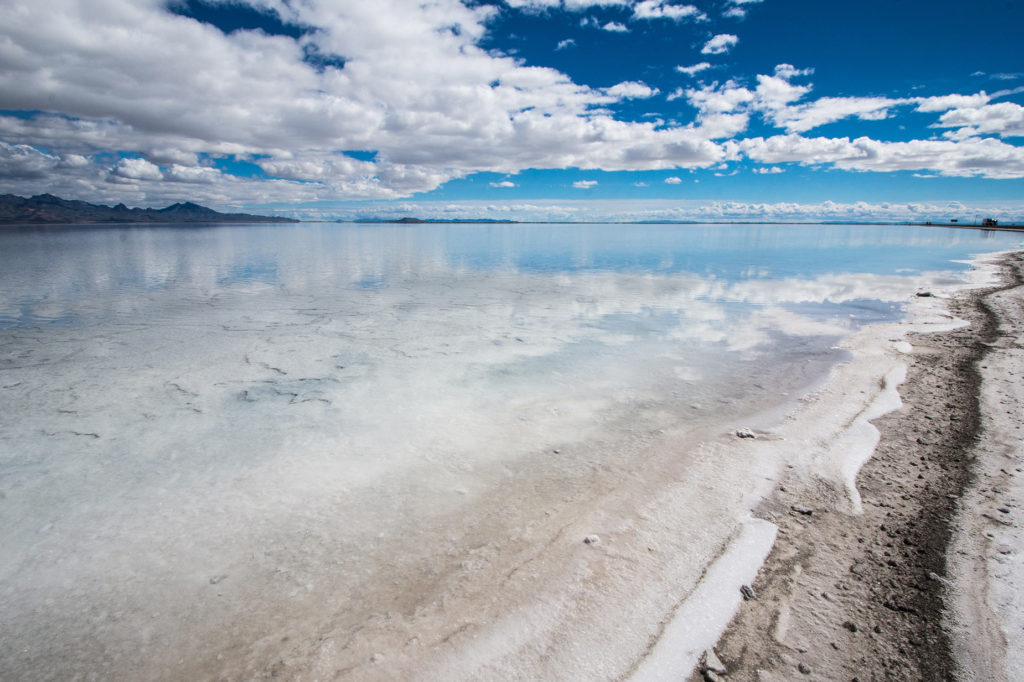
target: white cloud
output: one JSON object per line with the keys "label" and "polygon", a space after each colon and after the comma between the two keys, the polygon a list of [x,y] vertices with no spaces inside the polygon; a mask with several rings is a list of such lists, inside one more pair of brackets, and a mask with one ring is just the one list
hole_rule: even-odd
{"label": "white cloud", "polygon": [[[45,5],[17,1],[0,5],[0,20],[8,47],[19,54],[18,68],[0,69],[0,109],[53,110],[53,93],[59,93],[60,113],[26,117],[0,116],[0,139],[11,145],[52,149],[50,161],[38,152],[4,150],[7,177],[45,174],[54,185],[84,198],[118,192],[132,200],[162,199],[180,190],[159,187],[157,178],[209,188],[196,195],[221,204],[293,190],[295,200],[395,197],[432,189],[447,180],[480,171],[508,173],[527,168],[642,169],[712,165],[724,152],[699,130],[616,120],[603,107],[627,93],[624,86],[613,95],[577,84],[558,71],[487,53],[478,47],[494,7],[469,8],[457,0],[385,0],[329,6],[259,0],[293,21],[319,29],[299,39],[240,30],[226,36],[213,27],[167,12],[160,1],[96,0],[88,8],[76,0],[54,0]],[[206,171],[199,159],[231,156],[255,160],[271,178],[242,178]],[[94,163],[75,172],[59,160],[114,150],[137,152],[143,160],[120,164],[108,174]],[[345,55],[345,68],[316,69],[303,61],[303,47],[312,44],[322,53]],[[340,155],[342,150],[375,149],[376,159],[363,163]],[[572,2],[563,6],[572,10],[623,3]],[[104,177],[124,183],[118,188],[101,184]],[[652,89],[632,89],[633,96],[654,94]],[[523,7],[554,3],[523,2]]]}
{"label": "white cloud", "polygon": [[739,41],[738,36],[731,34],[717,34],[710,39],[704,46],[701,51],[704,54],[719,54],[728,53]]}
{"label": "white cloud", "polygon": [[185,166],[174,164],[169,167],[163,175],[164,179],[173,182],[177,182],[201,184],[212,184],[216,182],[221,174],[219,170],[207,167]]}
{"label": "white cloud", "polygon": [[37,179],[46,177],[48,173],[58,165],[60,161],[58,157],[44,153],[28,145],[11,145],[0,141],[0,178],[7,179]]}
{"label": "white cloud", "polygon": [[706,15],[693,5],[679,5],[673,4],[667,0],[642,0],[634,6],[633,19],[670,19],[678,21],[687,18],[692,18],[699,21],[707,19]]}
{"label": "white cloud", "polygon": [[790,64],[784,63],[776,65],[774,72],[775,76],[787,80],[795,77],[811,75],[815,72],[813,68],[798,69]]}
{"label": "white cloud", "polygon": [[600,27],[602,30],[612,32],[630,32],[627,26],[619,22],[610,21]]}
{"label": "white cloud", "polygon": [[625,81],[604,90],[607,94],[618,99],[640,99],[649,98],[659,93],[659,89],[653,89],[641,82],[633,81]]}
{"label": "white cloud", "polygon": [[[975,204],[945,201],[927,202],[772,202],[716,201],[677,199],[608,200],[586,197],[577,199],[536,200],[523,202],[496,202],[492,200],[470,200],[453,203],[424,201],[410,202],[403,207],[403,213],[428,218],[497,218],[526,220],[619,221],[724,221],[735,220],[816,222],[824,220],[946,222],[952,217],[973,218],[978,215],[995,218],[1002,222],[1024,222],[1024,201],[979,202]],[[392,217],[397,213],[394,202],[374,202],[356,207],[341,204],[335,209],[305,209],[295,217],[304,217],[315,211],[318,219]],[[928,239],[927,233],[922,233],[922,239]]]}
{"label": "white cloud", "polygon": [[675,66],[675,71],[691,76],[708,69],[711,68],[711,64],[707,62],[702,62],[688,66]]}
{"label": "white cloud", "polygon": [[957,94],[924,98],[920,98],[915,100],[918,104],[917,111],[922,112],[941,112],[956,108],[975,108],[983,106],[990,101],[990,97],[986,93],[983,92],[972,95],[959,95]]}
{"label": "white cloud", "polygon": [[[909,99],[858,97],[810,98],[811,87],[790,81],[811,71],[781,64],[754,85],[742,80],[671,92],[669,101],[685,97],[698,111],[694,123],[617,121],[610,105],[621,98],[654,96],[656,89],[632,79],[603,90],[579,84],[560,71],[480,48],[497,10],[495,5],[468,6],[460,0],[378,0],[374,3],[237,0],[251,6],[275,9],[290,22],[316,28],[298,39],[252,31],[221,32],[214,27],[168,12],[164,0],[11,0],[0,4],[4,68],[0,70],[0,110],[51,112],[0,117],[0,192],[33,193],[39,187],[74,198],[143,204],[190,199],[225,208],[241,203],[396,198],[434,189],[444,182],[478,172],[511,174],[523,169],[576,167],[586,170],[663,170],[708,167],[741,156],[750,116],[760,116],[786,133],[802,133],[843,118],[879,119],[909,105],[936,116],[948,139],[911,142],[905,149],[863,138],[839,144],[844,154],[825,155],[821,163],[867,171],[909,167],[920,172],[1017,178],[1020,152],[998,139],[979,140],[979,136],[1019,136],[1021,106],[1011,103],[993,104],[985,93]],[[636,19],[700,19],[686,4],[663,1],[512,0],[522,10],[612,8]],[[267,176],[239,177],[211,166],[226,157],[257,164]],[[344,68],[316,68],[304,60],[305,49],[345,57]],[[717,54],[727,52],[739,39],[722,33],[706,43]],[[375,159],[363,161],[341,154],[347,150],[375,150]],[[704,62],[678,70],[691,76],[710,68]],[[134,156],[111,164],[103,154],[118,151]],[[769,154],[764,140],[748,145],[752,153]],[[804,163],[795,138],[791,145],[780,145]]]}
{"label": "white cloud", "polygon": [[111,169],[111,175],[120,178],[131,180],[159,180],[163,179],[163,174],[158,166],[142,158],[122,158]]}
{"label": "white cloud", "polygon": [[753,172],[759,174],[780,174],[785,172],[785,169],[779,166],[770,166],[768,167],[757,167],[753,168]]}
{"label": "white cloud", "polygon": [[594,7],[625,6],[630,4],[630,0],[505,0],[511,8],[530,10],[541,10],[559,8],[569,11],[584,11]]}
{"label": "white cloud", "polygon": [[801,105],[784,107],[767,110],[767,116],[772,123],[791,132],[804,132],[813,128],[853,116],[862,120],[881,120],[888,117],[892,109],[906,101],[877,97],[826,97]]}
{"label": "white cloud", "polygon": [[798,100],[811,91],[811,87],[791,84],[788,80],[775,76],[757,75],[758,84],[756,90],[756,108],[761,111],[768,112],[778,112],[783,111],[794,102]]}
{"label": "white cloud", "polygon": [[509,188],[516,187],[516,184],[507,180],[503,180],[505,181],[493,182],[489,183],[491,187],[500,188]]}
{"label": "white cloud", "polygon": [[576,45],[575,40],[570,38],[559,41],[556,47],[556,51],[563,50]]}
{"label": "white cloud", "polygon": [[[794,84],[780,76],[758,75],[758,85],[753,91],[733,81],[722,84],[717,83],[687,90],[686,95],[691,104],[698,109],[698,117],[708,128],[709,137],[721,132],[710,126],[716,115],[759,112],[768,122],[789,132],[802,132],[849,117],[856,117],[862,120],[879,120],[887,117],[895,107],[914,101],[883,98],[827,97],[804,103],[799,103],[811,90],[810,86]],[[790,76],[806,73],[787,65],[780,65],[775,72]],[[742,127],[731,134],[742,132]]]}
{"label": "white cloud", "polygon": [[763,0],[727,0],[730,2],[730,6],[722,12],[722,17],[742,19],[745,18],[747,14],[747,10],[744,6],[761,2]]}
{"label": "white cloud", "polygon": [[580,181],[576,181],[572,183],[572,187],[579,189],[589,189],[597,185],[599,181],[589,180],[582,180]]}
{"label": "white cloud", "polygon": [[971,138],[959,141],[943,140],[916,140],[908,142],[885,142],[863,137],[852,140],[848,138],[807,138],[797,135],[785,135],[766,138],[752,138],[741,141],[739,145],[743,153],[752,160],[767,164],[794,162],[804,165],[828,164],[844,170],[887,172],[898,171],[933,171],[945,176],[1005,178],[1024,178],[1024,148],[1013,146],[994,139]]}
{"label": "white cloud", "polygon": [[712,113],[727,113],[741,110],[745,105],[753,101],[755,97],[755,93],[731,80],[720,86],[716,83],[698,88],[685,90],[688,101],[703,114]]}
{"label": "white cloud", "polygon": [[987,134],[996,134],[1002,137],[1024,137],[1024,107],[1009,101],[981,106],[956,108],[943,114],[935,127],[957,128],[950,136],[956,138],[962,138]]}
{"label": "white cloud", "polygon": [[676,176],[672,176],[665,179],[664,182],[667,184],[677,185],[682,183],[682,179]]}

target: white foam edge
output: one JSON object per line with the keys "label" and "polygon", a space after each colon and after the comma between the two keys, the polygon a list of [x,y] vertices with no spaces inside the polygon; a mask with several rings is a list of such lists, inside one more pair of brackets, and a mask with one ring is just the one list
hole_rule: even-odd
{"label": "white foam edge", "polygon": [[778,528],[775,524],[761,519],[750,518],[743,523],[738,533],[725,549],[711,564],[694,590],[680,606],[665,627],[661,635],[629,679],[638,682],[676,681],[687,678],[698,664],[701,655],[705,650],[714,646],[737,612],[742,600],[741,587],[752,583],[766,560],[774,544]]}

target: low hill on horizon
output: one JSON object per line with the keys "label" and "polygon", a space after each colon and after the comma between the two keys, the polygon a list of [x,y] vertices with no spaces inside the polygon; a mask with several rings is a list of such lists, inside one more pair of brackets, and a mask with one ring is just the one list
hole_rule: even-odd
{"label": "low hill on horizon", "polygon": [[0,195],[0,224],[8,225],[19,224],[34,224],[141,223],[199,223],[222,222],[269,222],[292,223],[300,221],[288,218],[237,213],[224,213],[190,202],[176,203],[161,209],[147,208],[129,208],[122,203],[112,207],[78,200],[67,200],[48,194],[42,194],[27,198],[9,194]]}

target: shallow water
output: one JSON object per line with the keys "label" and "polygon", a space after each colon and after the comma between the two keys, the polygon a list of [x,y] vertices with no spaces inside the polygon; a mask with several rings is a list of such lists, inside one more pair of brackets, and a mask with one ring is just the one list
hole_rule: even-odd
{"label": "shallow water", "polygon": [[[683,435],[666,448],[664,433],[704,434],[737,423],[768,423],[845,356],[835,343],[864,324],[897,320],[915,292],[962,282],[970,254],[1020,247],[1021,235],[953,229],[863,226],[403,225],[301,224],[44,229],[0,232],[0,553],[1,672],[44,679],[88,675],[172,679],[183,675],[244,677],[270,669],[289,640],[295,657],[320,661],[333,674],[388,649],[400,630],[442,626],[480,602],[476,591],[507,558],[548,542],[587,509],[597,514],[619,487],[655,496],[664,475],[686,476],[690,447]],[[335,652],[314,644],[328,632],[348,643]],[[727,461],[720,479],[707,485],[728,487]],[[722,538],[708,537],[708,555]]]}

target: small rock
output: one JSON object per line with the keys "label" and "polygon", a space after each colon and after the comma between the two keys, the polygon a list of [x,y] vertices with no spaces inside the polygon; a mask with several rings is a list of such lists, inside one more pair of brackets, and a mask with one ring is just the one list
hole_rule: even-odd
{"label": "small rock", "polygon": [[879,625],[875,625],[873,628],[874,633],[879,634],[881,634],[882,631]]}
{"label": "small rock", "polygon": [[756,439],[756,434],[752,430],[745,428],[736,431],[736,436],[743,439]]}
{"label": "small rock", "polygon": [[740,589],[742,595],[745,600],[756,600],[756,594],[754,590],[751,586],[747,585],[742,585]]}
{"label": "small rock", "polygon": [[813,509],[800,504],[795,504],[790,508],[795,512],[799,514],[809,516],[813,514]]}
{"label": "small rock", "polygon": [[846,629],[852,633],[856,633],[858,630],[856,624],[851,621],[847,620],[841,625]]}
{"label": "small rock", "polygon": [[998,511],[1005,514],[1009,514],[1010,513],[1010,509],[1006,507],[1000,507],[999,506]]}
{"label": "small rock", "polygon": [[998,545],[996,549],[1001,554],[1008,555],[1013,553],[1013,547],[1007,544],[1003,543]]}
{"label": "small rock", "polygon": [[718,657],[713,649],[711,648],[705,650],[700,659],[699,668],[701,673],[705,675],[710,672],[716,675],[725,675],[727,671],[726,667]]}
{"label": "small rock", "polygon": [[586,536],[583,541],[584,543],[589,545],[594,544],[599,544],[600,540],[599,536],[591,534]]}
{"label": "small rock", "polygon": [[934,297],[933,293],[929,291],[923,291],[921,292],[917,292],[916,296],[919,297]]}
{"label": "small rock", "polygon": [[209,584],[214,585],[219,583],[228,577],[226,574],[222,574],[214,576],[209,579]]}
{"label": "small rock", "polygon": [[801,674],[808,675],[811,673],[811,668],[802,662],[798,665],[798,669]]}

